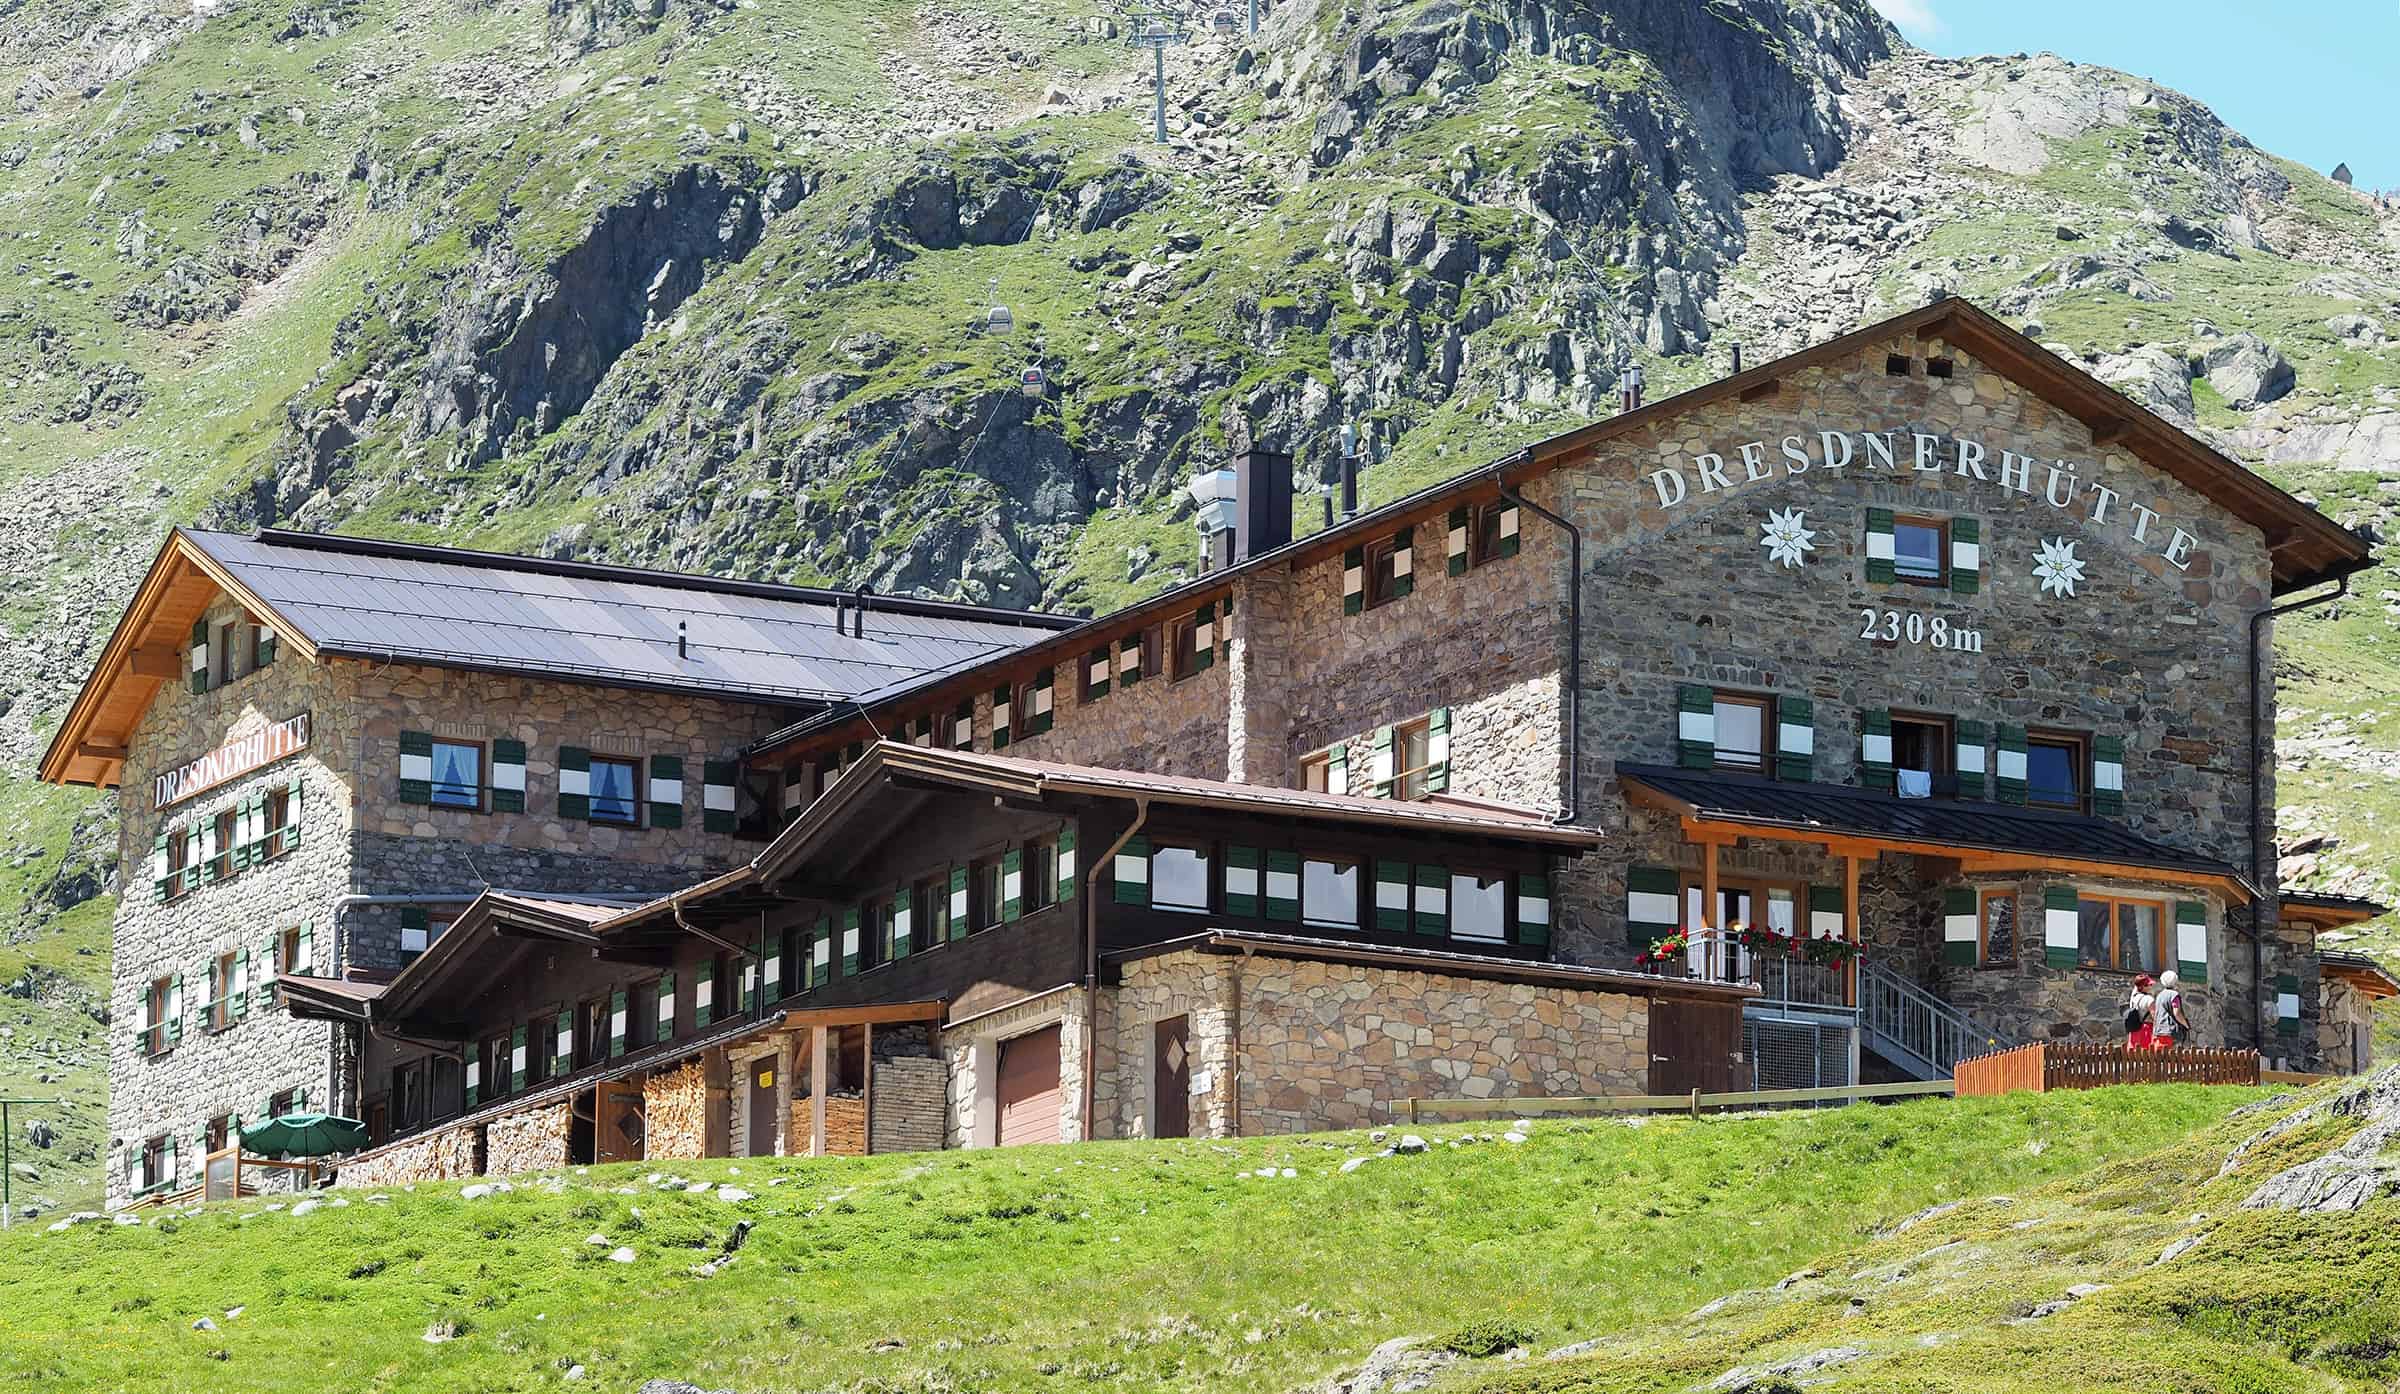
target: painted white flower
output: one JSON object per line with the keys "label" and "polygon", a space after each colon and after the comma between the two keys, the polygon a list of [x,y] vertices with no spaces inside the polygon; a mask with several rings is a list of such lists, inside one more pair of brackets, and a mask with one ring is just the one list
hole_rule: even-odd
{"label": "painted white flower", "polygon": [[1788,569],[1805,565],[1805,554],[1813,550],[1814,531],[1805,527],[1805,512],[1796,508],[1778,512],[1770,510],[1767,521],[1762,528],[1762,545],[1766,548],[1771,562],[1779,562]]}
{"label": "painted white flower", "polygon": [[2085,563],[2076,556],[2076,542],[2063,538],[2052,538],[2041,545],[2032,572],[2040,580],[2042,590],[2060,597],[2074,597],[2078,583],[2085,579]]}

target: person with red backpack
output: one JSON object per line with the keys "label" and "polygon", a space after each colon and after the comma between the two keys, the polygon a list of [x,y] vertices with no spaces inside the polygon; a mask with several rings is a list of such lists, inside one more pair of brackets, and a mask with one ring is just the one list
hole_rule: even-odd
{"label": "person with red backpack", "polygon": [[2124,1012],[2125,1046],[2130,1051],[2147,1051],[2153,1049],[2154,980],[2148,973],[2136,975]]}

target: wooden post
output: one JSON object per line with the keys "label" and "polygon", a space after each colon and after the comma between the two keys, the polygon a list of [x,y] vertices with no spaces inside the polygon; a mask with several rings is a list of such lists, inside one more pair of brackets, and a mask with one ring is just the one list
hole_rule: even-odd
{"label": "wooden post", "polygon": [[798,1155],[797,1138],[792,1135],[789,1101],[798,1066],[799,1040],[796,1032],[784,1032],[779,1035],[777,1061],[778,1098],[777,1117],[777,1155]]}
{"label": "wooden post", "polygon": [[[1858,858],[1855,851],[1844,852],[1844,910],[1845,932],[1850,943],[1855,946],[1861,943],[1858,886]],[[1858,959],[1854,953],[1845,970],[1845,1005],[1855,1008],[1858,1004]]]}
{"label": "wooden post", "polygon": [[811,1061],[811,1121],[810,1156],[821,1157],[827,1154],[826,1096],[828,1085],[827,1058],[829,1045],[827,1027],[820,1024],[812,1028],[810,1041]]}
{"label": "wooden post", "polygon": [[1708,932],[1719,929],[1718,843],[1714,839],[1703,842],[1703,880],[1700,914],[1700,922],[1703,933],[1703,961],[1709,965],[1709,977],[1731,977],[1730,954],[1725,945]]}
{"label": "wooden post", "polygon": [[1691,1116],[1696,1119],[1700,1116],[1700,1102],[1701,1090],[1696,1086],[1691,1090],[1690,1099]]}
{"label": "wooden post", "polygon": [[873,1075],[872,1040],[873,1034],[873,1022],[862,1022],[862,1070],[861,1077],[862,1153],[872,1155]]}

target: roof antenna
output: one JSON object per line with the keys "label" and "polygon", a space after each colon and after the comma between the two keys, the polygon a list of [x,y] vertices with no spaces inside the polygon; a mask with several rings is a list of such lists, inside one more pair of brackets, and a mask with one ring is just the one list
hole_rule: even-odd
{"label": "roof antenna", "polygon": [[855,613],[853,637],[864,639],[864,620],[868,599],[873,593],[870,586],[861,583],[854,591],[854,602]]}
{"label": "roof antenna", "polygon": [[678,660],[688,659],[688,635],[687,622],[678,620]]}

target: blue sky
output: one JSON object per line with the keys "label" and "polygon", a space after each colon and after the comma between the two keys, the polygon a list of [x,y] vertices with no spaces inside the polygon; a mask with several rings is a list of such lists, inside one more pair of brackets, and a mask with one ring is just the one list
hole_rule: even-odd
{"label": "blue sky", "polygon": [[2395,88],[2400,88],[2400,0],[2059,0],[1871,0],[1918,47],[1947,56],[2044,51],[2129,72],[2192,96],[2261,148],[2325,172],[2347,161],[2362,188],[2400,189],[2400,126],[2393,109]]}

